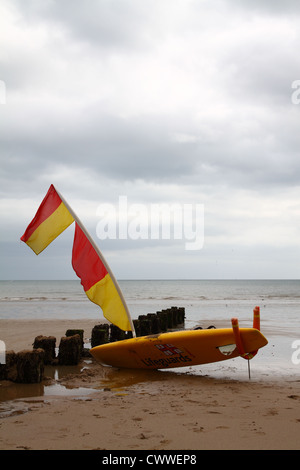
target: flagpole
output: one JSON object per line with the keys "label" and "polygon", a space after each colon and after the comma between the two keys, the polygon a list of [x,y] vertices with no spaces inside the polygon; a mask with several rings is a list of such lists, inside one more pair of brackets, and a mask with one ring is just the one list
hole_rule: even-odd
{"label": "flagpole", "polygon": [[55,187],[55,190],[68,210],[91,244],[97,253],[99,257],[104,265],[112,280],[121,299],[123,303],[132,331],[133,337],[136,337],[136,334],[133,322],[129,310],[122,292],[120,287],[116,279],[109,266],[102,253],[85,227],[81,221],[62,195]]}

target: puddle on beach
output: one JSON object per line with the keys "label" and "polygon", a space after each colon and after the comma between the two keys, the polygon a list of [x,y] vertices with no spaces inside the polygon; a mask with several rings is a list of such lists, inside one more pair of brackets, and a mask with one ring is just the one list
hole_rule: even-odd
{"label": "puddle on beach", "polygon": [[[28,384],[17,383],[6,381],[0,381],[0,418],[20,414],[27,412],[29,408],[33,406],[33,404],[44,403],[48,396],[70,396],[86,398],[94,389],[90,389],[82,387],[73,388],[69,388],[56,381],[62,379],[69,374],[79,374],[83,368],[82,364],[80,366],[61,366],[57,367],[49,366],[45,366],[45,374],[46,380],[40,383]],[[37,400],[40,396],[41,400]],[[49,381],[48,378],[53,379]]]}
{"label": "puddle on beach", "polygon": [[[49,391],[55,386],[58,392],[59,389],[63,390],[66,388],[57,384],[47,384],[47,381],[40,383],[29,384],[17,383],[3,381],[0,385],[0,402],[10,400],[21,398],[43,396],[47,395]],[[57,380],[62,378],[68,374],[80,373],[81,367],[75,366],[65,366],[57,368],[55,367],[45,366],[45,377]]]}
{"label": "puddle on beach", "polygon": [[75,399],[88,400],[90,395],[98,391],[111,392],[118,396],[122,396],[127,394],[127,389],[132,386],[145,383],[151,383],[164,380],[170,376],[170,372],[163,371],[149,370],[116,369],[109,367],[104,367],[103,371],[99,376],[99,380],[90,388],[64,385],[58,382],[69,375],[76,375],[81,373],[84,369],[89,368],[89,360],[77,366],[45,366],[45,377],[50,378],[41,383],[33,384],[23,384],[6,381],[0,381],[0,419],[25,413],[36,406],[49,402],[51,398],[60,396],[65,397],[74,397]]}

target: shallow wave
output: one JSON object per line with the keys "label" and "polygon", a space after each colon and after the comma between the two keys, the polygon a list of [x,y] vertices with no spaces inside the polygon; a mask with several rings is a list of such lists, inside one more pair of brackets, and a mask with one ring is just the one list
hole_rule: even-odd
{"label": "shallow wave", "polygon": [[260,297],[267,299],[300,299],[300,295],[291,293],[287,293],[289,294],[271,294],[263,296],[263,295]]}
{"label": "shallow wave", "polygon": [[46,302],[44,301],[53,302],[61,302],[59,301],[66,302],[64,301],[73,302],[77,302],[81,300],[83,300],[78,297],[77,298],[59,297],[52,297],[39,296],[35,297],[4,297],[0,298],[0,302]]}

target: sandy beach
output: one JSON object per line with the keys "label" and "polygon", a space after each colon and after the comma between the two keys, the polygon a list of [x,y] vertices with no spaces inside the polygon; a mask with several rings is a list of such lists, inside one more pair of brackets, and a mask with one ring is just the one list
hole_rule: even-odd
{"label": "sandy beach", "polygon": [[[90,359],[83,359],[79,367],[73,366],[64,371],[49,365],[45,370],[46,380],[41,384],[25,385],[2,381],[0,385],[0,450],[30,449],[69,450],[161,450],[266,449],[300,449],[300,377],[269,380],[260,379],[250,380],[245,376],[245,380],[210,377],[207,373],[194,375],[189,369],[183,368],[179,371],[139,371],[105,368]],[[68,328],[84,328],[86,342],[96,321],[45,320],[41,321],[13,320],[0,320],[1,340],[5,341],[7,350],[12,349],[17,352],[23,349],[31,349],[34,338],[40,334],[56,336],[58,342]]]}

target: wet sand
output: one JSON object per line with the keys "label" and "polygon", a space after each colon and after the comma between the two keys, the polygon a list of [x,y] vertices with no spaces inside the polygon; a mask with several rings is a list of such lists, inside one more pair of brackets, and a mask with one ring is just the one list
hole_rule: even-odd
{"label": "wet sand", "polygon": [[[80,365],[64,369],[47,367],[44,373],[49,377],[41,384],[26,385],[0,382],[0,393],[4,401],[0,402],[0,449],[63,449],[144,450],[261,449],[300,449],[300,377],[264,379],[258,375],[254,380],[237,380],[233,373],[232,378],[213,378],[208,375],[209,368],[205,367],[205,373],[194,374],[192,369],[181,368],[174,371],[147,371],[121,370],[103,367],[91,359],[84,359]],[[58,342],[68,328],[83,328],[87,341],[95,321],[40,321],[0,320],[0,335],[7,348],[17,351],[32,347],[33,339],[39,334],[56,336]]]}

